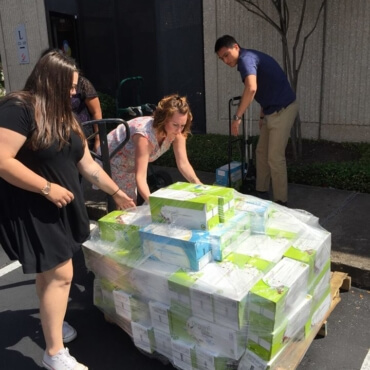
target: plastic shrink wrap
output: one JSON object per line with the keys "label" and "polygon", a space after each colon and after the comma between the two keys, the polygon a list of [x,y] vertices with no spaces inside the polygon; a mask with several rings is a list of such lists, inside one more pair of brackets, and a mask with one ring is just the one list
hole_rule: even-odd
{"label": "plastic shrink wrap", "polygon": [[317,217],[301,210],[293,210],[222,186],[198,185],[180,182],[154,192],[150,197],[149,204],[125,211],[114,211],[101,218],[83,248],[87,267],[95,274],[94,289],[94,303],[109,319],[117,324],[130,336],[137,347],[155,358],[168,360],[178,369],[271,369],[279,366],[279,361],[293,342],[304,341],[321,321],[330,306],[330,262],[331,234],[319,226]]}

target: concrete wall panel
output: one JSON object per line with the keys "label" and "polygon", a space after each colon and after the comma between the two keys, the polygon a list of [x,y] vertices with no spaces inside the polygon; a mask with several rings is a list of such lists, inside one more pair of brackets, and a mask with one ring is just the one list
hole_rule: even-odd
{"label": "concrete wall panel", "polygon": [[[349,0],[343,1],[327,0],[326,24],[322,13],[314,32],[307,42],[299,77],[297,93],[304,137],[318,139],[320,134],[322,139],[338,141],[370,141],[370,106],[367,102],[370,91],[370,66],[369,62],[370,52],[370,4],[368,0]],[[234,0],[203,0],[204,8],[204,39],[205,51],[207,132],[228,134],[228,102],[231,97],[241,95],[243,88],[237,69],[232,69],[217,60],[213,50],[216,39],[224,34],[232,34],[242,47],[258,49],[272,55],[280,64],[282,60],[281,40],[277,31],[265,21],[252,14]],[[289,44],[293,46],[301,8],[302,1],[288,0],[290,13]],[[315,22],[322,0],[309,0],[307,4],[304,26],[301,39],[310,31]],[[253,132],[258,133],[257,123],[259,112],[259,106],[254,102],[252,106],[252,111],[246,114],[253,117]],[[267,13],[274,17],[275,12],[270,3],[262,0],[258,2]],[[299,60],[302,46],[300,41],[296,55]]]}

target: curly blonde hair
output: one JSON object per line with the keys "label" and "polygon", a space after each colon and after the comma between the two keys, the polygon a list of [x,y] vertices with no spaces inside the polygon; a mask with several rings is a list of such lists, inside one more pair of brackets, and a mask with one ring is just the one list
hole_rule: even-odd
{"label": "curly blonde hair", "polygon": [[193,117],[186,97],[181,97],[177,94],[171,94],[161,99],[154,113],[154,118],[153,127],[160,133],[166,133],[165,129],[165,125],[169,118],[170,118],[177,112],[181,114],[187,114],[187,120],[184,128],[182,133],[186,138],[191,131],[191,126]]}

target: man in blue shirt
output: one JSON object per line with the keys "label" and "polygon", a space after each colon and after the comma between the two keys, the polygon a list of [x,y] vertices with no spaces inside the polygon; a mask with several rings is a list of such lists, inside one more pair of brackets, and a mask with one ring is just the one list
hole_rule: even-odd
{"label": "man in blue shirt", "polygon": [[256,151],[256,168],[257,174],[256,189],[260,196],[266,195],[272,182],[273,201],[283,205],[287,205],[288,195],[288,185],[285,152],[290,135],[290,131],[298,111],[298,106],[295,95],[284,72],[277,62],[270,56],[259,51],[241,48],[233,36],[225,35],[216,40],[215,51],[223,62],[231,67],[237,67],[244,85],[244,90],[238,107],[231,124],[231,133],[237,137],[242,116],[254,99],[261,105],[259,125],[260,129],[260,135]]}

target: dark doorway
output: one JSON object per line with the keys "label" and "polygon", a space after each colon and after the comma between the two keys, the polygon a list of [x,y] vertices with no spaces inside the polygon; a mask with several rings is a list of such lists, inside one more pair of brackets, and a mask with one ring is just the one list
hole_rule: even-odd
{"label": "dark doorway", "polygon": [[97,89],[115,96],[120,82],[124,79],[135,76],[143,76],[142,102],[156,104],[164,95],[175,93],[187,96],[194,116],[192,132],[205,133],[204,65],[203,46],[203,35],[202,0],[93,0],[79,0],[79,11],[81,50],[81,68]]}
{"label": "dark doorway", "polygon": [[49,12],[50,29],[50,33],[49,33],[51,45],[53,48],[57,48],[63,51],[66,55],[70,56],[75,59],[79,64],[80,60],[80,55],[78,37],[78,31],[77,16],[64,14],[55,12]]}

